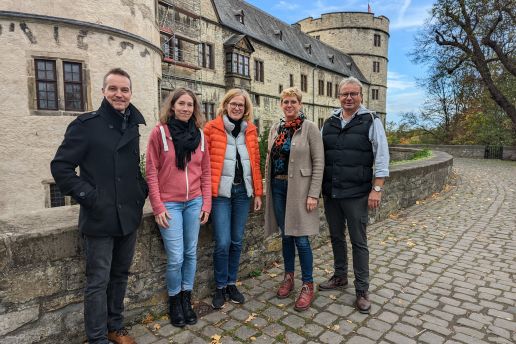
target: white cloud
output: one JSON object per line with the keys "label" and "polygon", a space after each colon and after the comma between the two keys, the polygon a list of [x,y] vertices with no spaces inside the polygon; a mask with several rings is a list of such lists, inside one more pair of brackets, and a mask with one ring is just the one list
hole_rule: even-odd
{"label": "white cloud", "polygon": [[404,90],[413,88],[417,87],[415,81],[411,80],[406,80],[410,77],[407,76],[394,71],[388,71],[387,78],[387,87],[390,89],[400,90]]}
{"label": "white cloud", "polygon": [[285,10],[289,11],[291,10],[295,10],[299,8],[299,5],[295,3],[291,2],[283,1],[279,1],[273,8],[281,10]]}
{"label": "white cloud", "polygon": [[424,24],[426,19],[429,17],[429,13],[432,6],[430,4],[422,6],[411,6],[411,0],[405,0],[398,12],[396,19],[391,21],[390,29],[394,30],[399,29],[415,28],[420,27]]}

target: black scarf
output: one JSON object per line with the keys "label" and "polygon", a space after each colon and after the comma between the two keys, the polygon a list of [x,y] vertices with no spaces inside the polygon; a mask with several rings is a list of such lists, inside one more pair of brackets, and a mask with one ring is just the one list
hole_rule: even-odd
{"label": "black scarf", "polygon": [[174,146],[176,159],[176,165],[178,169],[185,170],[186,165],[191,159],[191,155],[199,145],[201,137],[199,129],[196,126],[193,118],[190,118],[188,122],[184,122],[173,118],[169,118],[168,125]]}
{"label": "black scarf", "polygon": [[241,126],[243,118],[239,119],[240,120],[235,120],[228,116],[227,115],[228,120],[233,124],[234,124],[234,128],[231,133],[233,137],[237,137],[241,130]]}

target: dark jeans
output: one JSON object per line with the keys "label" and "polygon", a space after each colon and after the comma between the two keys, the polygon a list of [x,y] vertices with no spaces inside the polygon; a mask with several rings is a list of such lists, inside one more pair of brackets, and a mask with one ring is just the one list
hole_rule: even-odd
{"label": "dark jeans", "polygon": [[225,287],[229,284],[236,284],[243,239],[251,201],[251,198],[247,196],[247,192],[244,183],[232,186],[231,197],[214,197],[212,203],[212,211],[211,215],[213,226],[215,245],[213,256],[214,260],[214,271],[216,287],[221,288]]}
{"label": "dark jeans", "polygon": [[333,199],[328,197],[324,197],[324,203],[325,213],[329,228],[334,258],[334,263],[335,275],[342,277],[347,275],[348,268],[347,255],[347,248],[345,234],[347,225],[352,246],[353,267],[355,278],[355,289],[360,290],[367,291],[369,287],[369,254],[367,242],[366,229],[368,218],[368,195],[360,198],[346,199]]}
{"label": "dark jeans", "polygon": [[271,187],[273,206],[277,223],[281,230],[282,236],[282,252],[284,260],[284,264],[285,272],[294,272],[295,256],[295,249],[297,248],[301,267],[302,281],[308,283],[313,282],[313,257],[309,239],[308,236],[285,236],[285,217],[287,196],[288,182],[287,180],[271,179]]}
{"label": "dark jeans", "polygon": [[86,285],[84,299],[84,311],[85,329],[89,344],[108,344],[107,332],[117,330],[123,327],[123,317],[122,313],[124,308],[123,302],[126,290],[128,276],[134,253],[137,234],[136,231],[126,236],[116,237],[104,237],[84,236],[84,243],[86,258]]}

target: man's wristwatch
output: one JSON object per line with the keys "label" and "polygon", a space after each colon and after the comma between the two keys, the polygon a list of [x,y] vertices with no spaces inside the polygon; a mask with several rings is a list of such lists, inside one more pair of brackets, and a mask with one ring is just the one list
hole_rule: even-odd
{"label": "man's wristwatch", "polygon": [[372,190],[376,191],[377,192],[381,192],[383,191],[383,187],[376,185],[375,184],[372,188]]}

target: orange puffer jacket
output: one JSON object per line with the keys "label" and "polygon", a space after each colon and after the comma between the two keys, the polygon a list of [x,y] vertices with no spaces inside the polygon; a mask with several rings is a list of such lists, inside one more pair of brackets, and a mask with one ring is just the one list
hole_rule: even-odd
{"label": "orange puffer jacket", "polygon": [[[222,173],[227,144],[227,134],[224,128],[223,118],[220,116],[213,120],[209,121],[204,128],[204,132],[208,143],[211,167],[212,197],[218,197],[219,185]],[[245,143],[250,159],[253,184],[253,190],[254,196],[263,196],[263,191],[262,177],[260,169],[260,155],[258,141],[258,135],[256,126],[249,121],[245,133]]]}

